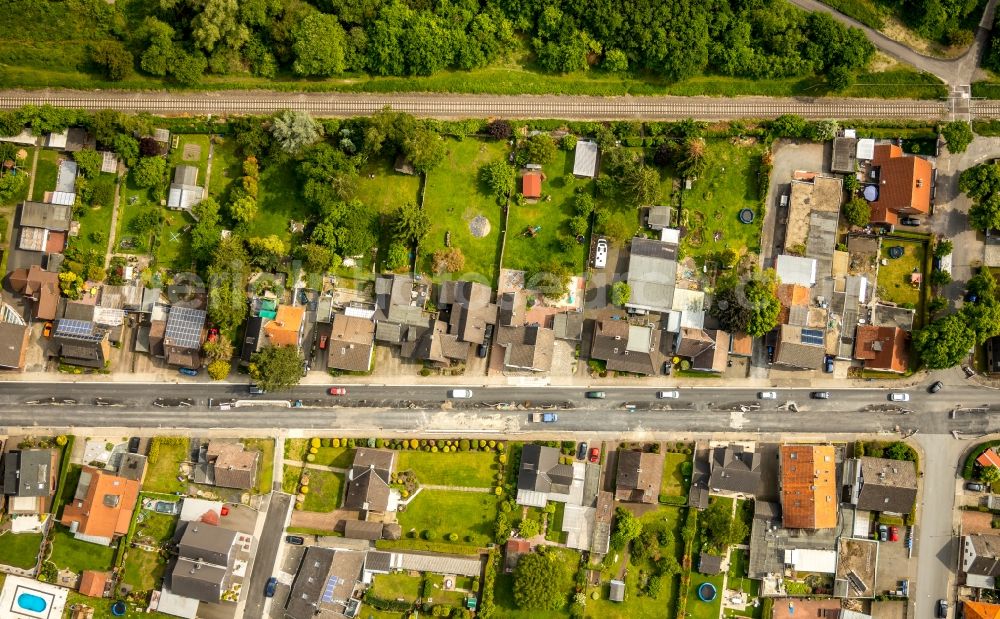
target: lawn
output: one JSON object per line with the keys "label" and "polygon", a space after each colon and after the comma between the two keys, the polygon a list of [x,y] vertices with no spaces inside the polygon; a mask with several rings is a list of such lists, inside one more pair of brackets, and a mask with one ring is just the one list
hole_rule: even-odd
{"label": "lawn", "polygon": [[[150,190],[136,187],[129,173],[120,189],[119,212],[116,235],[117,252],[136,254],[146,254],[149,250],[150,235],[143,237],[137,237],[131,228],[131,222],[135,219],[147,208],[161,208],[158,202],[152,200]],[[133,244],[128,247],[122,246],[121,241],[129,240]]]}
{"label": "lawn", "polygon": [[23,569],[32,569],[35,565],[42,540],[42,533],[31,533],[15,534],[8,532],[0,535],[0,564]]}
{"label": "lawn", "polygon": [[[333,447],[319,446],[317,450],[316,457],[313,464],[328,466],[344,469],[350,468],[354,460],[355,449],[346,447]],[[310,439],[287,439],[285,443],[285,460],[304,461],[309,448]]]}
{"label": "lawn", "polygon": [[[107,253],[113,210],[113,204],[95,207],[86,207],[83,216],[78,218],[80,225],[79,235],[72,239],[72,244],[76,247],[85,251],[92,249],[102,256]],[[101,173],[100,177],[106,181],[115,182],[116,175],[109,173]],[[95,233],[99,234],[101,241],[95,242],[90,236]]]}
{"label": "lawn", "polygon": [[[431,227],[420,248],[419,270],[432,274],[432,257],[434,252],[445,247],[446,234],[450,232],[451,246],[461,249],[465,257],[465,266],[461,273],[453,274],[459,279],[474,279],[492,284],[497,278],[497,264],[502,224],[502,210],[488,188],[480,179],[480,169],[483,165],[504,158],[508,150],[506,142],[468,138],[462,141],[446,138],[448,151],[444,161],[427,175],[423,208],[429,215]],[[489,220],[490,230],[483,238],[474,238],[468,224],[478,216],[484,216]]]}
{"label": "lawn", "polygon": [[184,229],[195,224],[195,220],[188,212],[167,209],[163,208],[164,219],[158,234],[156,254],[156,259],[158,264],[174,271],[194,271],[194,262],[190,250],[190,230],[186,233]]}
{"label": "lawn", "polygon": [[494,485],[493,481],[495,476],[497,454],[490,452],[471,451],[461,452],[438,453],[415,451],[399,451],[396,471],[400,472],[409,470],[414,472],[418,480],[421,484],[490,488]]}
{"label": "lawn", "polygon": [[109,547],[89,542],[78,540],[70,533],[68,528],[61,525],[55,524],[51,536],[51,553],[47,560],[57,567],[79,573],[85,570],[95,570],[102,571],[110,569],[113,565],[117,544]]}
{"label": "lawn", "polygon": [[283,470],[282,491],[288,494],[298,494],[298,482],[302,469],[301,467],[291,466],[284,466]]}
{"label": "lawn", "polygon": [[565,544],[569,534],[562,530],[565,508],[565,503],[559,502],[554,502],[555,508],[555,512],[549,516],[547,529],[545,537],[547,540],[562,544]]}
{"label": "lawn", "polygon": [[149,591],[158,587],[166,571],[166,559],[158,553],[138,548],[130,548],[124,563],[124,573],[122,582],[130,586],[136,591]]}
{"label": "lawn", "polygon": [[406,573],[395,573],[393,574],[380,574],[375,576],[372,587],[372,593],[383,600],[393,600],[402,599],[409,602],[415,602],[420,595],[423,578],[419,576],[411,576]]}
{"label": "lawn", "polygon": [[494,523],[497,510],[497,499],[493,494],[432,490],[421,490],[398,516],[398,520],[403,530],[404,539],[399,542],[408,541],[410,530],[422,535],[423,531],[433,531],[439,540],[444,540],[449,533],[456,533],[459,537],[456,543],[469,545],[484,546],[492,541]]}
{"label": "lawn", "polygon": [[309,479],[308,490],[305,500],[303,509],[307,511],[326,512],[332,511],[340,506],[345,480],[345,474],[312,469],[307,469]]}
{"label": "lawn", "polygon": [[32,199],[39,202],[44,201],[44,192],[55,190],[58,172],[58,162],[62,157],[59,152],[49,149],[42,149],[39,153],[37,164],[35,169],[34,182],[32,194]]}
{"label": "lawn", "polygon": [[[734,548],[730,553],[730,567],[728,571],[727,588],[733,590],[742,590],[751,601],[759,596],[760,582],[747,578],[747,572],[749,560],[748,551]],[[745,611],[740,611],[725,609],[725,617],[750,617],[754,619],[762,619],[762,606],[749,606]]]}
{"label": "lawn", "polygon": [[[497,610],[497,615],[509,619],[554,619],[568,616],[565,608],[554,611],[528,611],[518,609],[514,600],[513,592],[514,578],[513,574],[506,574],[500,573],[496,579],[495,594],[495,603]],[[579,551],[556,547],[548,547],[545,552],[555,554],[564,564],[564,568],[570,575],[570,582],[572,582],[578,570],[580,559]],[[613,615],[599,613],[595,614],[591,612],[594,608],[595,601],[588,598],[587,603],[587,617],[608,617]],[[665,616],[661,607],[657,612],[643,615],[633,615],[633,618]],[[567,604],[572,591],[572,587],[566,591]],[[621,608],[620,604],[615,608]]]}
{"label": "lawn", "polygon": [[257,492],[261,494],[265,494],[271,491],[273,482],[274,454],[275,444],[272,439],[242,439],[241,441],[248,450],[260,450],[261,454],[257,484]]}
{"label": "lawn", "polygon": [[690,462],[691,456],[680,453],[665,453],[663,473],[661,483],[660,494],[670,496],[686,496],[690,482],[690,464],[684,465]]}
{"label": "lawn", "polygon": [[383,214],[390,214],[398,207],[408,203],[417,203],[420,183],[420,177],[416,175],[407,175],[394,171],[394,161],[383,158],[375,161],[370,161],[359,168],[359,177],[356,183],[356,190],[355,197],[369,208],[368,210]]}
{"label": "lawn", "polygon": [[212,172],[208,188],[209,195],[217,199],[220,204],[224,204],[231,183],[242,176],[242,161],[237,153],[238,147],[236,141],[231,137],[221,138],[221,143],[216,143],[213,150],[212,167]]}
{"label": "lawn", "polygon": [[263,236],[275,234],[291,247],[292,235],[289,225],[289,220],[305,221],[312,213],[306,201],[301,198],[295,172],[295,162],[291,160],[280,164],[269,166],[262,170],[259,183],[258,208],[256,218],[250,223],[248,236]]}
{"label": "lawn", "polygon": [[[93,619],[117,619],[111,612],[111,607],[115,600],[110,598],[94,598],[84,596],[75,591],[69,590],[67,600],[67,610],[78,604],[85,604],[94,610]],[[140,616],[151,619],[170,619],[175,616],[154,611],[147,614],[145,603],[141,606],[136,606],[129,603],[127,617]]]}
{"label": "lawn", "polygon": [[[693,572],[691,576],[691,583],[687,600],[687,616],[693,619],[719,619],[723,594],[723,574],[709,576]],[[709,582],[715,585],[718,594],[714,602],[703,602],[698,596],[698,589],[704,582]]]}
{"label": "lawn", "polygon": [[[693,183],[692,190],[682,192],[681,225],[688,229],[681,239],[682,255],[695,257],[701,265],[705,259],[728,247],[740,253],[759,253],[762,217],[759,209],[757,172],[764,147],[758,144],[737,145],[725,140],[709,140],[707,144],[704,172]],[[752,224],[742,224],[738,218],[739,211],[746,208],[757,214]]]}
{"label": "lawn", "polygon": [[180,462],[188,461],[190,454],[188,453],[189,445],[187,439],[178,437],[154,437],[151,441],[146,475],[142,490],[149,492],[156,492],[170,494],[184,489],[186,484],[177,480]]}
{"label": "lawn", "polygon": [[[585,243],[573,243],[571,251],[564,251],[557,237],[572,237],[568,222],[575,214],[574,206],[575,196],[578,189],[593,195],[593,179],[577,179],[572,173],[574,154],[560,149],[554,161],[543,168],[545,178],[542,187],[543,199],[533,204],[510,205],[508,226],[509,234],[505,241],[504,268],[528,270],[533,266],[554,259],[572,268],[574,274],[584,270]],[[525,230],[536,227],[541,227],[534,237],[524,235]],[[517,189],[521,190],[519,177]],[[548,195],[552,199],[544,199]]]}
{"label": "lawn", "polygon": [[[925,243],[894,238],[883,242],[880,255],[888,264],[878,266],[877,283],[879,298],[909,307],[917,308],[920,302],[920,287],[915,287],[910,284],[910,275],[914,272],[922,272],[925,261]],[[904,255],[898,259],[889,258],[889,247],[900,246],[904,248]]]}
{"label": "lawn", "polygon": [[[185,134],[171,135],[171,140],[178,139],[178,146],[172,149],[169,156],[168,174],[172,181],[175,169],[178,165],[192,165],[199,168],[197,184],[204,187],[205,183],[210,145],[210,139],[209,135],[197,134],[189,135]],[[195,157],[186,157],[184,152],[186,144],[192,148],[197,147],[198,153],[189,153]]]}

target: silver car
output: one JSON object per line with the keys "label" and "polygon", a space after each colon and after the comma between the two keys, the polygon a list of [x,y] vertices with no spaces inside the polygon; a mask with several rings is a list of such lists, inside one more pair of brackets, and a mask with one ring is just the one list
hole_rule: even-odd
{"label": "silver car", "polygon": [[758,393],[758,399],[765,400],[777,400],[777,393],[774,391],[763,391]]}

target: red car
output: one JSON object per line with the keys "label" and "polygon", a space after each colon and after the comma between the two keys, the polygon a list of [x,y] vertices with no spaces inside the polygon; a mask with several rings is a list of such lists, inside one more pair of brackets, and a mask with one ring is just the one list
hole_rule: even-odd
{"label": "red car", "polygon": [[589,461],[592,463],[598,463],[600,455],[600,451],[597,447],[593,447],[590,451],[589,456]]}
{"label": "red car", "polygon": [[342,387],[332,387],[328,390],[328,394],[332,396],[343,396],[347,394],[346,388]]}
{"label": "red car", "polygon": [[889,534],[889,541],[893,542],[897,542],[899,539],[899,532],[897,526],[891,526]]}
{"label": "red car", "polygon": [[319,345],[319,349],[323,350],[326,348],[327,344],[328,336],[324,335],[323,334],[320,338]]}

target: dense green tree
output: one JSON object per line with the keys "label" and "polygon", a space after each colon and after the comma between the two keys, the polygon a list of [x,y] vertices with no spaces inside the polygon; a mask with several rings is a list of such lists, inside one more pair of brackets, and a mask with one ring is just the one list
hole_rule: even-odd
{"label": "dense green tree", "polygon": [[330,76],[342,73],[345,68],[344,48],[345,44],[345,32],[336,16],[315,12],[306,16],[293,31],[293,50],[296,57],[292,67],[296,74],[306,76]]}
{"label": "dense green tree", "polygon": [[27,182],[27,174],[14,174],[8,173],[0,177],[0,203],[10,203],[22,190]]}
{"label": "dense green tree", "polygon": [[402,139],[402,150],[404,155],[413,165],[415,169],[421,172],[427,172],[439,164],[443,159],[446,153],[446,146],[440,135],[428,129],[421,128],[411,132]]}
{"label": "dense green tree", "polygon": [[515,191],[516,177],[516,172],[513,166],[502,160],[498,160],[483,166],[480,171],[480,176],[482,180],[492,191],[495,196],[502,201],[509,197]]}
{"label": "dense green tree", "polygon": [[116,133],[112,140],[111,146],[115,153],[117,153],[121,161],[128,167],[134,166],[138,159],[138,141],[130,135],[122,133]]}
{"label": "dense green tree", "polygon": [[846,67],[842,66],[834,66],[827,73],[827,84],[830,90],[834,92],[841,92],[849,88],[854,85],[855,81],[854,73]]}
{"label": "dense green tree", "polygon": [[174,56],[174,29],[168,24],[153,17],[147,17],[138,31],[139,37],[146,41],[146,46],[140,57],[140,67],[144,72],[157,76],[166,76],[171,60]]}
{"label": "dense green tree", "polygon": [[251,237],[246,240],[246,247],[252,263],[268,270],[273,270],[277,268],[281,260],[287,254],[287,249],[284,243],[278,236],[272,234],[264,237]]}
{"label": "dense green tree", "polygon": [[142,236],[151,232],[161,224],[163,217],[158,208],[144,208],[140,214],[129,222],[129,229],[137,235]]}
{"label": "dense green tree", "polygon": [[526,138],[521,144],[517,158],[519,163],[524,164],[532,163],[540,165],[545,165],[553,161],[557,153],[557,147],[553,139],[546,133],[539,133]]}
{"label": "dense green tree", "polygon": [[949,239],[938,239],[934,246],[934,256],[940,258],[951,254],[953,250],[953,242]]}
{"label": "dense green tree", "polygon": [[706,539],[712,551],[717,554],[724,554],[729,546],[742,543],[748,532],[748,527],[741,519],[733,515],[730,501],[718,500],[713,500],[707,509],[703,511],[699,518],[703,524]]}
{"label": "dense green tree", "polygon": [[221,239],[220,207],[217,201],[211,197],[207,197],[193,206],[192,211],[197,220],[191,232],[190,243],[191,251],[195,258],[201,262],[206,262]]}
{"label": "dense green tree", "polygon": [[855,196],[843,204],[842,210],[845,220],[850,224],[854,226],[861,227],[867,226],[870,222],[871,212],[869,204],[864,198]]}
{"label": "dense green tree", "polygon": [[1000,229],[1000,166],[993,163],[985,163],[963,170],[959,178],[959,189],[967,194],[972,199],[973,204],[969,211],[969,223],[973,228],[981,230],[995,230]]}
{"label": "dense green tree", "polygon": [[975,334],[976,343],[981,345],[991,338],[1000,334],[1000,302],[992,298],[986,298],[973,303],[966,303],[960,311],[960,315],[967,325]]}
{"label": "dense green tree", "polygon": [[426,212],[413,203],[406,203],[398,208],[394,214],[391,227],[396,239],[408,244],[419,243],[430,230],[430,219]]}
{"label": "dense green tree", "polygon": [[103,160],[103,156],[94,149],[86,148],[73,153],[73,159],[77,164],[79,174],[85,178],[90,179],[94,179],[100,174]]}
{"label": "dense green tree", "polygon": [[952,280],[951,274],[949,272],[942,270],[935,270],[931,272],[929,279],[931,285],[935,288],[948,285]]}
{"label": "dense green tree", "polygon": [[611,73],[625,73],[628,69],[628,57],[623,51],[616,49],[606,50],[602,66],[605,70]]}
{"label": "dense green tree", "polygon": [[310,273],[326,273],[332,263],[333,255],[331,249],[321,244],[315,243],[305,243],[297,247],[296,254],[299,259],[303,261],[303,268]]}
{"label": "dense green tree", "polygon": [[168,68],[170,74],[174,80],[183,85],[193,85],[199,83],[208,67],[208,62],[205,56],[199,51],[195,51],[191,52],[175,48],[172,61]]}
{"label": "dense green tree", "polygon": [[610,541],[612,548],[620,550],[626,548],[631,541],[638,538],[642,532],[643,525],[635,516],[632,512],[625,508],[618,506],[615,510],[613,529]]}
{"label": "dense green tree", "polygon": [[963,318],[955,313],[941,318],[937,319],[916,332],[913,337],[913,344],[922,364],[928,369],[943,369],[957,365],[965,359],[976,342],[976,334]]}
{"label": "dense green tree", "polygon": [[232,235],[218,242],[212,253],[212,262],[208,270],[209,297],[208,304],[208,316],[220,329],[224,333],[233,333],[244,320],[247,314],[246,292],[250,266],[250,259],[243,242],[238,236]]}
{"label": "dense green tree", "polygon": [[745,282],[734,276],[728,276],[720,280],[716,288],[716,293],[709,313],[720,321],[722,328],[732,333],[746,333],[754,337],[761,337],[777,326],[780,304],[776,295],[776,277],[774,271],[770,269],[755,275]]}
{"label": "dense green tree", "polygon": [[142,157],[131,170],[132,180],[137,187],[144,188],[150,188],[162,182],[166,171],[166,161],[161,157]]}
{"label": "dense green tree", "polygon": [[112,206],[114,201],[115,185],[113,181],[106,178],[100,178],[91,185],[91,195],[90,202],[92,206]]}
{"label": "dense green tree", "polygon": [[239,223],[248,223],[255,219],[257,212],[257,202],[252,196],[243,196],[229,202],[228,207],[229,216],[235,221]]}
{"label": "dense green tree", "polygon": [[655,203],[659,193],[660,175],[656,169],[646,166],[634,166],[620,180],[622,193],[636,205],[647,205]]}
{"label": "dense green tree", "polygon": [[239,19],[239,3],[235,0],[197,0],[196,6],[197,13],[191,21],[191,34],[193,43],[206,52],[212,52],[218,43],[224,43],[234,49],[238,49],[249,37],[249,30]]}
{"label": "dense green tree", "polygon": [[398,241],[394,241],[390,245],[387,252],[384,265],[387,270],[394,271],[401,269],[409,264],[409,252],[406,246]]}
{"label": "dense green tree", "polygon": [[274,392],[286,390],[298,384],[302,377],[303,359],[295,346],[266,346],[251,356],[251,361],[248,368],[252,378],[259,387],[268,392]]}
{"label": "dense green tree", "polygon": [[612,304],[617,306],[622,307],[631,299],[631,289],[628,283],[623,281],[613,282],[611,289],[611,300]]}
{"label": "dense green tree", "polygon": [[542,553],[538,551],[520,557],[514,571],[514,601],[520,609],[531,611],[554,611],[563,607],[567,601],[567,591],[571,584],[571,576],[563,563],[552,553]]}
{"label": "dense green tree", "polygon": [[954,121],[944,125],[940,130],[947,144],[949,152],[956,154],[965,152],[975,137],[968,122],[962,121]]}
{"label": "dense green tree", "polygon": [[103,74],[110,81],[121,81],[130,75],[133,71],[134,61],[132,54],[128,51],[122,43],[116,40],[104,40],[90,44],[88,49],[91,62],[100,67]]}
{"label": "dense green tree", "polygon": [[967,291],[978,299],[996,299],[997,284],[989,268],[980,268],[976,274],[968,280],[966,285]]}
{"label": "dense green tree", "polygon": [[292,155],[297,155],[305,149],[320,140],[322,136],[322,128],[311,116],[308,112],[300,111],[285,110],[274,117],[271,126],[271,132],[277,144],[283,151]]}

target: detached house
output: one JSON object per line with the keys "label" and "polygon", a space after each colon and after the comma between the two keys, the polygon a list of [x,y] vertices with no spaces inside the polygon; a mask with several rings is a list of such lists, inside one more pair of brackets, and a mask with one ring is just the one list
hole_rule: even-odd
{"label": "detached house", "polygon": [[526,304],[526,297],[523,291],[502,294],[499,303],[499,313],[496,343],[504,352],[504,367],[509,370],[521,371],[546,372],[551,368],[556,333],[551,329],[525,322]]}
{"label": "detached house", "polygon": [[84,466],[82,470],[73,500],[64,506],[61,524],[70,528],[76,539],[107,546],[116,538],[125,535],[128,531],[139,492],[139,482],[114,475],[89,466]]}
{"label": "detached house", "polygon": [[369,319],[341,314],[335,314],[332,320],[331,333],[327,346],[328,367],[346,371],[361,372],[368,372],[371,368],[372,359],[374,354],[375,323]]}
{"label": "detached house", "polygon": [[691,364],[691,369],[700,371],[721,373],[725,371],[728,362],[730,339],[730,335],[723,330],[711,329],[699,329],[682,327],[677,340],[676,349],[676,356],[687,358]]}
{"label": "detached house", "polygon": [[901,216],[917,216],[929,213],[935,176],[933,168],[929,161],[920,157],[905,155],[900,147],[894,144],[879,144],[874,146],[874,156],[871,161],[867,180],[874,182],[877,189],[876,198],[870,201],[871,211],[871,222],[877,224],[898,224]]}
{"label": "detached house", "polygon": [[55,489],[59,458],[58,451],[50,449],[30,449],[24,450],[16,449],[3,454],[3,493],[8,499],[8,514],[38,514],[45,513],[49,510]]}
{"label": "detached house", "polygon": [[964,535],[962,542],[963,551],[962,556],[961,570],[965,575],[965,584],[970,587],[977,588],[993,589],[1000,574],[1000,536],[980,534]]}
{"label": "detached house", "polygon": [[213,440],[199,450],[198,464],[195,469],[195,482],[223,487],[248,490],[255,486],[261,455],[259,450],[247,450],[243,443]]}
{"label": "detached house", "polygon": [[10,273],[9,282],[14,291],[20,293],[33,302],[33,317],[39,320],[54,320],[57,314],[60,291],[58,273],[47,271],[37,265],[33,265],[28,269],[16,269]]}
{"label": "detached house", "polygon": [[661,349],[663,339],[669,341],[669,337],[664,338],[662,331],[648,324],[631,324],[627,316],[620,312],[606,311],[596,318],[591,353],[592,358],[605,361],[608,370],[627,372],[646,375],[658,374],[663,361],[670,356]]}
{"label": "detached house", "polygon": [[864,325],[858,325],[856,332],[854,351],[854,357],[863,361],[865,368],[898,373],[906,372],[908,365],[908,354],[909,334],[899,327]]}
{"label": "detached house", "polygon": [[347,477],[347,491],[343,508],[371,512],[395,512],[399,497],[397,492],[389,487],[395,463],[395,452],[381,449],[358,448]]}

